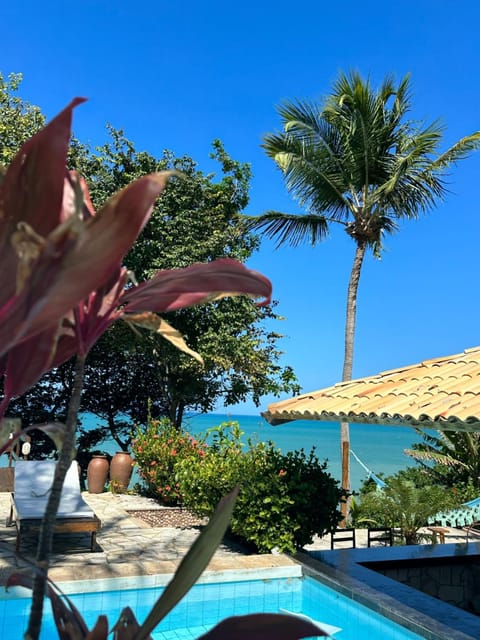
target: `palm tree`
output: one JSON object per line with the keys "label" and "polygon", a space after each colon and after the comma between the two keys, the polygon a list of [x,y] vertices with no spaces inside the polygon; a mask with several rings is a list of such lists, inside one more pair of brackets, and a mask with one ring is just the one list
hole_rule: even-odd
{"label": "palm tree", "polygon": [[[423,433],[423,442],[414,444],[412,449],[408,449],[403,452],[416,460],[432,478],[436,482],[445,484],[449,486],[455,486],[459,484],[470,485],[476,490],[480,489],[480,432],[449,432],[437,431],[433,433]],[[433,467],[428,463],[433,463]]]}
{"label": "palm tree", "polygon": [[[323,105],[307,101],[285,102],[277,108],[284,128],[281,132],[266,135],[262,146],[282,172],[287,188],[306,212],[301,214],[292,214],[270,211],[258,217],[249,217],[247,223],[251,229],[261,229],[268,237],[277,239],[277,247],[287,243],[295,247],[306,241],[315,246],[327,236],[331,224],[341,225],[355,243],[355,253],[348,287],[346,317],[344,362],[342,380],[350,380],[352,376],[357,294],[361,269],[367,249],[377,257],[381,255],[383,235],[399,230],[398,221],[407,218],[416,218],[443,197],[446,190],[441,176],[445,170],[480,145],[480,132],[464,137],[442,154],[437,153],[442,139],[442,127],[436,122],[426,126],[405,118],[410,108],[409,79],[408,75],[396,86],[389,76],[376,91],[355,72],[348,75],[341,74]],[[348,490],[350,486],[349,453],[349,424],[341,423],[342,487]]]}

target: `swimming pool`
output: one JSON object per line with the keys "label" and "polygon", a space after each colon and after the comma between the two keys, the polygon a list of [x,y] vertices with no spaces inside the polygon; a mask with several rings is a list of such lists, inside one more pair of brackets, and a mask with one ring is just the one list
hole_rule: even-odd
{"label": "swimming pool", "polygon": [[[219,581],[218,576],[204,577],[160,624],[152,635],[155,640],[188,640],[198,637],[221,620],[232,615],[242,615],[254,612],[278,612],[282,610],[304,614],[316,620],[340,627],[342,631],[334,636],[340,640],[422,640],[422,636],[413,633],[310,577],[303,576],[300,568],[278,577],[278,572],[254,572],[253,577],[249,572],[235,573],[235,580]],[[158,581],[155,576],[140,579],[136,578],[119,580],[90,581],[82,584],[69,583],[62,585],[81,612],[90,628],[100,613],[108,613],[110,626],[115,622],[122,608],[128,605],[132,608],[139,621],[143,621],[164,587]],[[31,602],[24,589],[14,588],[0,599],[0,637],[4,640],[18,640],[26,628]],[[49,607],[42,630],[41,638],[45,640],[57,637]]]}

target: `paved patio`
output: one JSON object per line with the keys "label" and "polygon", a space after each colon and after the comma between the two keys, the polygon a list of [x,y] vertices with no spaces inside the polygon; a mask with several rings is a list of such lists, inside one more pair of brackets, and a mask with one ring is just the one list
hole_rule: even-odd
{"label": "paved patio", "polygon": [[[182,559],[199,533],[197,528],[150,527],[140,519],[132,517],[128,511],[160,508],[155,501],[139,496],[107,493],[91,494],[86,492],[82,495],[100,519],[103,526],[97,536],[97,552],[91,552],[89,548],[90,535],[60,535],[55,537],[50,576],[55,581],[63,581],[162,574],[173,574]],[[10,510],[10,493],[0,493],[0,511],[4,516],[0,522],[0,584],[4,584],[7,577],[13,572],[28,565],[34,559],[36,548],[35,537],[24,539],[19,554],[15,552],[15,527],[6,527],[6,519]],[[212,571],[271,568],[293,565],[295,561],[283,554],[269,554],[263,555],[247,554],[244,549],[229,543],[224,543],[217,550],[208,568]],[[445,537],[445,542],[465,542],[465,532],[451,529]],[[330,549],[330,536],[318,538],[306,549]],[[358,548],[367,546],[366,530],[356,531]],[[337,543],[334,548],[351,547],[350,543]]]}
{"label": "paved patio", "polygon": [[[159,505],[154,501],[143,497],[131,495],[116,495],[111,493],[95,494],[83,493],[84,497],[101,521],[102,527],[97,536],[97,552],[90,552],[90,535],[59,535],[55,537],[50,576],[55,582],[63,581],[161,574],[173,574],[182,559],[199,533],[198,528],[187,528],[183,529],[167,527],[152,528],[142,521],[129,515],[126,510],[156,509]],[[10,493],[0,493],[0,512],[3,516],[0,522],[0,584],[4,584],[8,576],[13,572],[28,565],[35,558],[36,542],[33,536],[22,541],[20,553],[15,552],[16,529],[6,526],[6,519],[10,511]],[[208,568],[211,571],[270,568],[296,564],[285,555],[249,555],[235,545],[226,543],[218,548]]]}

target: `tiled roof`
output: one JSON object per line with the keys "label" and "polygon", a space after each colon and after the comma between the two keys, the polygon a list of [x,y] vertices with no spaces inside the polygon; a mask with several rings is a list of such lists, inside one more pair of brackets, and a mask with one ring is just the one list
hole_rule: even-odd
{"label": "tiled roof", "polygon": [[296,420],[339,421],[410,426],[447,430],[460,430],[465,431],[480,430],[480,346],[456,355],[429,360],[410,366],[381,373],[373,376],[342,383],[310,393],[270,404],[263,417],[273,425]]}

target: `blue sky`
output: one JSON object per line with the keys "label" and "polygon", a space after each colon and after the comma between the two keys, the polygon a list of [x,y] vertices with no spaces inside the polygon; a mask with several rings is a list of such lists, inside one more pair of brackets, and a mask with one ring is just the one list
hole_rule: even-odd
{"label": "blue sky", "polygon": [[[84,0],[80,3],[18,0],[2,7],[2,73],[23,72],[21,96],[39,105],[50,118],[78,94],[90,99],[75,111],[74,131],[79,138],[95,145],[106,141],[105,123],[121,128],[137,147],[159,156],[164,148],[192,156],[206,172],[213,168],[208,158],[213,138],[220,138],[233,158],[251,163],[254,175],[248,214],[258,214],[268,209],[299,212],[283,185],[281,176],[260,148],[262,136],[280,126],[274,106],[284,99],[303,98],[320,99],[327,94],[339,71],[357,70],[376,84],[389,73],[398,79],[411,72],[412,117],[429,122],[439,118],[445,125],[445,147],[480,128],[479,97],[480,46],[479,41],[480,5],[472,0],[458,4],[455,12],[447,0],[418,0],[327,3],[310,0],[298,3],[275,1],[233,3],[212,1],[175,3]],[[417,221],[402,224],[400,232],[386,240],[382,261],[367,257],[360,280],[354,377],[364,376],[438,356],[455,353],[480,343],[480,308],[478,290],[480,219],[477,193],[480,174],[479,151],[453,169],[448,179],[450,192],[445,202]],[[283,320],[276,329],[285,334],[283,363],[292,365],[305,392],[339,382],[342,370],[346,289],[354,250],[352,242],[339,230],[317,248],[278,249],[266,240],[248,265],[270,277]],[[257,413],[250,402],[229,411]],[[272,398],[264,398],[263,409]]]}

